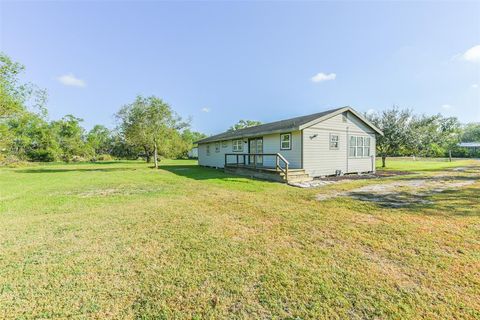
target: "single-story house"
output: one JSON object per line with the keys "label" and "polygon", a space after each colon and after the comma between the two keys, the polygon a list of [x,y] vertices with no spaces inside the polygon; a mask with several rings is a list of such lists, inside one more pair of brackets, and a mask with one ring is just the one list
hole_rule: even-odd
{"label": "single-story house", "polygon": [[305,178],[310,178],[330,175],[352,173],[375,172],[376,135],[383,133],[363,116],[351,107],[344,107],[308,115],[222,133],[208,137],[198,141],[198,165],[219,168],[242,168],[237,173],[242,174],[247,169],[274,171],[285,175],[284,180],[288,180],[284,169],[288,168],[291,178],[295,172]]}

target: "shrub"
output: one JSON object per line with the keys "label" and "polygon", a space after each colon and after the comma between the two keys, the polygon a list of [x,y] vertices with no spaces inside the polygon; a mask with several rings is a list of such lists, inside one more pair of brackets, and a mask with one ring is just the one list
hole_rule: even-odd
{"label": "shrub", "polygon": [[24,161],[23,161],[16,156],[14,155],[5,155],[0,161],[0,166],[14,167],[21,167],[30,165],[28,162]]}
{"label": "shrub", "polygon": [[99,155],[95,158],[99,161],[109,161],[113,160],[112,156],[108,154],[103,154]]}
{"label": "shrub", "polygon": [[51,150],[34,150],[30,152],[29,151],[28,156],[31,161],[38,162],[51,162],[55,161],[55,153]]}
{"label": "shrub", "polygon": [[72,162],[82,162],[87,160],[83,157],[76,155],[74,155],[71,159]]}

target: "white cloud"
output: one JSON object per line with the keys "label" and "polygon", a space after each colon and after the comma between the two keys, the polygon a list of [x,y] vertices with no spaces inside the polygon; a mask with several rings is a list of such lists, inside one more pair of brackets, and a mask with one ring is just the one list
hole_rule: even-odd
{"label": "white cloud", "polygon": [[311,81],[316,82],[321,82],[325,81],[332,80],[336,79],[336,74],[334,73],[325,73],[322,72],[318,73],[311,78]]}
{"label": "white cloud", "polygon": [[477,84],[472,84],[471,87],[475,89],[479,88],[479,85]]}
{"label": "white cloud", "polygon": [[442,109],[447,110],[449,110],[453,108],[454,107],[448,104],[444,104],[440,107],[442,107]]}
{"label": "white cloud", "polygon": [[58,78],[59,82],[67,86],[81,87],[85,87],[86,85],[85,81],[76,77],[71,73],[63,75],[59,77]]}
{"label": "white cloud", "polygon": [[376,110],[372,108],[371,108],[367,110],[366,113],[368,115],[372,115],[376,113]]}
{"label": "white cloud", "polygon": [[462,58],[467,61],[474,62],[480,62],[480,45],[477,45],[469,49],[464,53],[463,52]]}
{"label": "white cloud", "polygon": [[210,108],[205,107],[201,109],[201,111],[206,113],[210,112]]}

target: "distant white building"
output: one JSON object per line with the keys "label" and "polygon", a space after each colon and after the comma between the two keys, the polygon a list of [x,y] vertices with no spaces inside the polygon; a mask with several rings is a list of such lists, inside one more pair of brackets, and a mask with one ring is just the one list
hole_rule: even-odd
{"label": "distant white building", "polygon": [[480,142],[463,142],[458,144],[459,147],[467,148],[468,149],[475,153],[478,151],[480,151]]}
{"label": "distant white building", "polygon": [[193,147],[192,149],[188,151],[188,157],[191,158],[198,158],[198,147]]}

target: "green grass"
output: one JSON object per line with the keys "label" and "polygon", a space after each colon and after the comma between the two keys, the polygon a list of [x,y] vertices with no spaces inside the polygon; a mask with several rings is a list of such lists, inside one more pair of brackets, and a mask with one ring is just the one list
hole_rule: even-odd
{"label": "green grass", "polygon": [[[197,167],[193,161],[165,161],[160,170],[149,169],[144,163],[126,161],[92,164],[55,164],[0,170],[0,318],[11,319],[65,318],[158,319],[257,319],[365,319],[450,318],[475,319],[480,317],[480,185],[478,180],[472,185],[431,196],[435,204],[394,209],[347,198],[337,198],[321,202],[315,199],[316,194],[382,182],[377,179],[346,182],[317,189],[301,189],[279,184],[231,176],[217,170]],[[412,170],[412,163],[391,160],[387,163],[392,170]],[[440,170],[437,164],[415,162],[415,169]],[[466,161],[456,165],[478,166],[478,162]],[[410,175],[386,179],[411,179]],[[466,173],[447,171],[460,177]],[[426,174],[419,172],[414,179]]]}
{"label": "green grass", "polygon": [[436,171],[451,168],[465,166],[469,165],[473,161],[468,159],[454,159],[450,162],[448,158],[418,158],[418,160],[414,160],[411,158],[401,157],[403,158],[386,158],[386,168],[381,168],[381,159],[377,157],[376,165],[377,169],[382,170],[388,170],[411,171]]}

